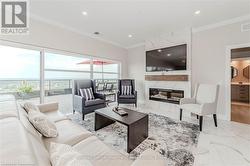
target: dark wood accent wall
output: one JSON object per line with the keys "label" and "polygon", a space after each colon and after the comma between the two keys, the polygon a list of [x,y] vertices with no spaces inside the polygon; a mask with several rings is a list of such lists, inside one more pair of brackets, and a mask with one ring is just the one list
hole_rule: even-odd
{"label": "dark wood accent wall", "polygon": [[145,80],[150,81],[188,81],[188,75],[145,75]]}

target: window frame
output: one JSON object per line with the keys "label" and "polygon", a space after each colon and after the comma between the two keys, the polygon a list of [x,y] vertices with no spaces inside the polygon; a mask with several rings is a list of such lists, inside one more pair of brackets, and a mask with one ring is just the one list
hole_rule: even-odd
{"label": "window frame", "polygon": [[[117,72],[105,72],[104,73],[103,68],[102,66],[102,71],[96,71],[92,70],[93,75],[95,73],[102,74],[102,76],[101,80],[105,80],[104,75],[105,74],[117,74],[118,76],[117,80],[118,79],[122,78],[121,77],[121,62],[116,60],[112,60],[104,58],[94,57],[92,59],[92,66],[94,66],[93,64],[93,60],[96,59],[102,60],[105,61],[105,60],[107,61],[111,61],[118,65],[118,69]],[[92,78],[93,80],[93,77]]]}

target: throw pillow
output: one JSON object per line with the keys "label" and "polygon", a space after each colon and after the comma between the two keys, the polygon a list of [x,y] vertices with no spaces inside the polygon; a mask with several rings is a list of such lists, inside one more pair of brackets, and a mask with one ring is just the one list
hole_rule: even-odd
{"label": "throw pillow", "polygon": [[92,166],[91,162],[83,158],[85,157],[78,152],[74,150],[71,146],[64,144],[62,144],[51,142],[50,147],[50,158],[52,166]]}
{"label": "throw pillow", "polygon": [[120,94],[125,95],[131,95],[132,93],[132,86],[126,86],[122,85],[122,93]]}
{"label": "throw pillow", "polygon": [[27,113],[30,111],[36,111],[40,112],[39,108],[34,104],[30,102],[27,102],[22,105],[22,106]]}
{"label": "throw pillow", "polygon": [[31,123],[37,131],[43,135],[45,137],[57,137],[58,134],[57,129],[53,121],[52,123],[46,116],[46,115],[40,112],[36,111],[29,111],[28,114],[28,118]]}
{"label": "throw pillow", "polygon": [[80,93],[82,97],[86,98],[86,100],[93,100],[94,98],[93,92],[92,88],[87,88],[83,89],[80,89]]}

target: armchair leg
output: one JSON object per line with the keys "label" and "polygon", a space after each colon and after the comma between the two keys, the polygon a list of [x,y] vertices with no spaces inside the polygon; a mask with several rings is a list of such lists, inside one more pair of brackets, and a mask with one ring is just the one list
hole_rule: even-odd
{"label": "armchair leg", "polygon": [[195,115],[197,116],[197,119],[199,119],[199,115]]}
{"label": "armchair leg", "polygon": [[213,114],[214,123],[217,128],[217,118],[216,114]]}
{"label": "armchair leg", "polygon": [[135,103],[135,107],[137,108],[137,103]]}
{"label": "armchair leg", "polygon": [[85,115],[83,113],[82,115],[82,120],[84,120],[85,119]]}
{"label": "armchair leg", "polygon": [[73,110],[73,114],[75,114],[75,110]]}
{"label": "armchair leg", "polygon": [[199,123],[200,131],[202,131],[202,126],[203,120],[203,116],[199,116]]}
{"label": "armchair leg", "polygon": [[180,109],[180,122],[182,119],[182,109]]}

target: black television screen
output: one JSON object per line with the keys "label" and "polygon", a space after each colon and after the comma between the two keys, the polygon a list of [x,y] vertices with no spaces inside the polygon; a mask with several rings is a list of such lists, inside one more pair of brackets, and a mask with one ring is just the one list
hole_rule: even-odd
{"label": "black television screen", "polygon": [[187,52],[187,45],[185,44],[181,45],[164,48],[154,50],[146,51],[146,70],[147,72],[160,71],[167,71],[182,70],[186,70]]}

